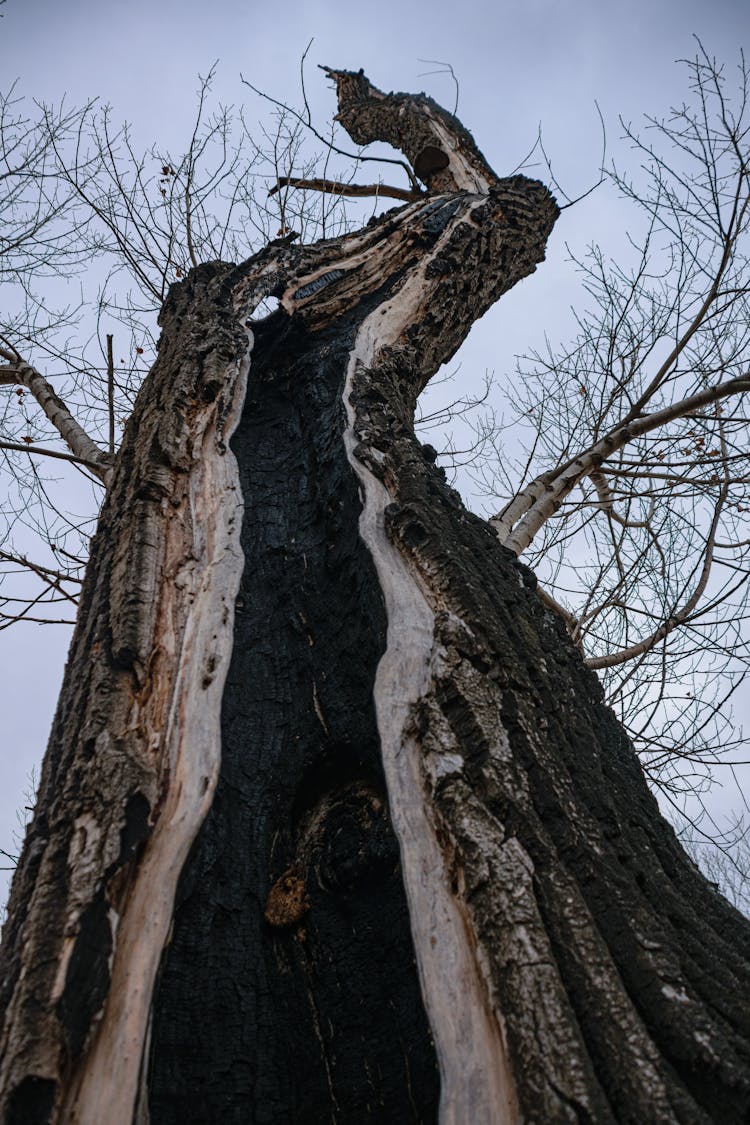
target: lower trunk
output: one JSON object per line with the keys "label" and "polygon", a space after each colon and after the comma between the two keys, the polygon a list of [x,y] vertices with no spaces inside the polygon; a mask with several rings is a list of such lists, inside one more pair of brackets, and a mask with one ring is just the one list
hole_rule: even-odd
{"label": "lower trunk", "polygon": [[[280,242],[243,267],[203,266],[173,292],[163,314],[163,343],[125,439],[100,525],[36,811],[13,888],[2,952],[4,1121],[16,1123],[417,1122],[743,1122],[750,1111],[749,926],[701,877],[661,818],[630,747],[558,620],[536,597],[533,577],[462,504],[412,434],[413,403],[430,374],[455,350],[475,317],[539,262],[557,209],[542,186],[515,177],[475,196],[464,191],[417,201],[349,237],[296,250]],[[270,291],[280,297],[280,311],[246,331],[248,310]]]}

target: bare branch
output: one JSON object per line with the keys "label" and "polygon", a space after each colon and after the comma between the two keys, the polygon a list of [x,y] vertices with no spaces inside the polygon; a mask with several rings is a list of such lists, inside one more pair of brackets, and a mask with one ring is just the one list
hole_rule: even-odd
{"label": "bare branch", "polygon": [[[41,373],[27,363],[17,354],[0,347],[0,356],[9,362],[9,366],[3,369],[3,383],[10,383],[12,374],[16,383],[23,385],[32,393],[51,423],[58,431],[73,453],[73,459],[87,466],[107,485],[110,474],[110,457],[86,433]],[[49,455],[51,451],[42,451]]]}
{"label": "bare branch", "polygon": [[33,445],[10,442],[0,440],[0,449],[5,449],[11,451],[54,458],[81,465],[89,469],[104,483],[104,479],[101,475],[101,465],[93,463],[72,454],[67,454],[63,452]]}
{"label": "bare branch", "polygon": [[424,192],[417,190],[408,190],[381,184],[364,185],[321,179],[306,179],[294,177],[280,177],[276,185],[269,190],[269,196],[277,193],[281,188],[286,187],[323,192],[348,197],[384,197],[393,198],[409,202],[422,197]]}
{"label": "bare branch", "polygon": [[721,492],[715,508],[714,516],[707,536],[703,566],[699,579],[694,590],[686,602],[679,610],[675,610],[662,625],[649,636],[625,649],[601,657],[587,658],[586,665],[595,670],[609,668],[625,663],[650,651],[676,629],[687,622],[706,590],[714,555],[715,537],[722,509],[726,500],[728,488],[724,487]]}
{"label": "bare branch", "polygon": [[568,460],[553,473],[545,473],[533,482],[499,514],[490,521],[504,545],[518,554],[527,548],[546,521],[554,515],[562,503],[584,477],[598,472],[607,459],[637,438],[662,427],[678,418],[687,417],[722,399],[750,391],[750,377],[744,376],[707,389],[650,415],[642,416],[636,421],[625,421],[588,449]]}
{"label": "bare branch", "polygon": [[[336,83],[339,109],[338,120],[356,143],[365,145],[375,141],[383,141],[402,151],[409,161],[416,175],[433,191],[454,191],[487,192],[497,181],[497,177],[484,159],[470,135],[458,121],[425,95],[384,94],[372,85],[362,72],[339,71],[323,66],[324,71]],[[412,178],[413,189],[418,187]]]}

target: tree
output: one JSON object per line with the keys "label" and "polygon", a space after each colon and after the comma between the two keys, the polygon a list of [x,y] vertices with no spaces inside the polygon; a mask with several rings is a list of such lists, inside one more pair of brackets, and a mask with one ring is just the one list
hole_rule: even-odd
{"label": "tree", "polygon": [[[241,264],[197,263],[165,295],[157,360],[140,390],[118,454],[78,447],[66,414],[12,350],[7,363],[68,427],[70,448],[107,486],[35,812],[14,881],[2,949],[3,1111],[8,1122],[428,1120],[464,1121],[743,1121],[750,1107],[749,925],[698,872],[659,813],[631,746],[557,614],[537,594],[535,579],[485,522],[467,511],[413,433],[416,397],[485,310],[540,262],[559,209],[546,187],[521,175],[497,177],[459,121],[423,95],[382,94],[359,72],[327,71],[337,86],[340,122],[357,145],[384,140],[401,150],[409,169],[409,201],[358,230],[299,247],[286,230]],[[279,309],[256,315],[269,297]]]}

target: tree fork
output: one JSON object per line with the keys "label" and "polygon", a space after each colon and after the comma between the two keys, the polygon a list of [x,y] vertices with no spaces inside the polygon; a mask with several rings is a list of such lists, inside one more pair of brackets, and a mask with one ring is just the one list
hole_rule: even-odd
{"label": "tree fork", "polygon": [[[2,1105],[7,1122],[422,1121],[441,1121],[741,1122],[750,1108],[749,926],[698,873],[659,814],[633,753],[557,617],[536,595],[534,580],[481,520],[467,512],[413,437],[416,396],[487,308],[540,261],[558,209],[544,186],[523,177],[497,178],[457,121],[423,96],[383,95],[360,74],[335,71],[341,120],[356,142],[395,140],[431,193],[347,236],[300,248],[280,240],[240,267],[217,263],[197,268],[169,293],[158,357],[127,428],[97,533],[35,812],[12,889],[2,949]],[[281,307],[263,322],[249,322],[254,306],[272,293]]]}

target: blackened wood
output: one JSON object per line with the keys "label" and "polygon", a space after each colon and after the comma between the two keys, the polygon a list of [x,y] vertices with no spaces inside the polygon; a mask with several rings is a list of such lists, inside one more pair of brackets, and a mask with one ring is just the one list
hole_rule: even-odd
{"label": "blackened wood", "polygon": [[372,562],[357,532],[361,507],[357,481],[344,453],[342,390],[348,352],[366,306],[314,336],[279,313],[256,334],[246,408],[232,443],[239,465],[245,507],[242,540],[246,563],[237,605],[234,652],[224,696],[221,774],[217,794],[181,883],[171,938],[155,1003],[151,1067],[151,1119],[157,1125],[222,1121],[239,1125],[302,1122],[434,1122],[440,1088],[435,1057],[421,999],[395,838],[391,827],[372,699],[375,672],[385,641],[385,611]]}

